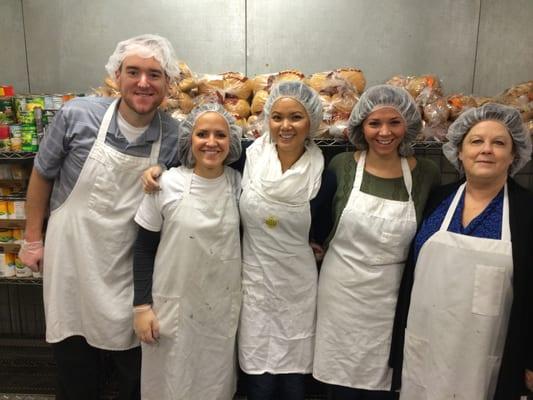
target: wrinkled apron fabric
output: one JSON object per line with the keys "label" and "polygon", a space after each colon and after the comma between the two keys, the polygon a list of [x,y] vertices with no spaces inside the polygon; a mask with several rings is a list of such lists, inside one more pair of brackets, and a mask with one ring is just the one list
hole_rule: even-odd
{"label": "wrinkled apron fabric", "polygon": [[440,228],[422,247],[417,261],[405,338],[401,396],[402,400],[492,400],[495,391],[507,329],[512,301],[512,252],[510,234],[507,186],[505,189],[501,240],[473,237],[447,231],[464,188],[464,183],[457,191]]}
{"label": "wrinkled apron fabric", "polygon": [[132,156],[121,153],[105,143],[106,134],[117,105],[118,100],[110,105],[104,116],[97,137],[72,191],[64,203],[51,213],[48,223],[44,256],[43,287],[46,321],[46,341],[54,343],[74,335],[81,335],[94,347],[110,350],[125,350],[139,345],[132,327],[133,276],[132,265],[132,249],[137,231],[134,217],[143,195],[140,177],[144,170],[157,162],[161,140],[161,131],[158,141],[153,144],[149,158]]}
{"label": "wrinkled apron fabric", "polygon": [[368,390],[390,390],[392,374],[388,364],[393,321],[399,286],[410,243],[415,234],[417,225],[415,208],[412,198],[412,180],[410,168],[405,157],[401,161],[403,177],[409,197],[409,201],[397,201],[380,198],[361,191],[366,154],[362,152],[357,166],[353,188],[323,262],[319,281],[318,298],[317,332],[313,375],[317,379],[326,383]]}
{"label": "wrinkled apron fabric", "polygon": [[215,200],[208,200],[190,193],[193,171],[188,169],[184,194],[181,201],[175,203],[165,218],[154,267],[153,300],[153,309],[160,323],[160,338],[157,344],[142,344],[143,355],[141,384],[142,398],[148,400],[232,400],[236,387],[236,336],[241,300],[241,263],[238,208],[230,179],[226,179],[227,189],[224,196]]}

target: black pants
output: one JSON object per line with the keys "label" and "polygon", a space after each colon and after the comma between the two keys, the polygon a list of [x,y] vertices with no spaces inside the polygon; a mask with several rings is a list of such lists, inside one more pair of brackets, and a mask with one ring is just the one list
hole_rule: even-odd
{"label": "black pants", "polygon": [[395,392],[387,391],[372,391],[368,390],[358,389],[335,385],[328,385],[329,393],[328,400],[396,400],[399,398],[399,394]]}
{"label": "black pants", "polygon": [[247,400],[304,400],[305,396],[305,379],[306,375],[302,374],[275,374],[266,373],[259,375],[246,374]]}
{"label": "black pants", "polygon": [[104,359],[110,359],[114,364],[117,374],[119,393],[119,400],[140,400],[140,385],[141,351],[140,347],[122,351],[112,351],[99,349],[89,345],[82,336],[73,336],[52,345],[53,352],[57,367],[57,387],[56,400],[100,400],[104,375]]}

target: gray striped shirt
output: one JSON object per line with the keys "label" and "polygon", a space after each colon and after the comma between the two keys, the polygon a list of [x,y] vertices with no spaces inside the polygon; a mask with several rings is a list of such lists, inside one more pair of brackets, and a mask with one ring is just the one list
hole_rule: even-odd
{"label": "gray striped shirt", "polygon": [[[81,97],[69,101],[59,110],[40,144],[39,151],[34,162],[35,169],[44,177],[54,181],[50,202],[50,209],[54,210],[64,202],[72,191],[90,151],[96,139],[101,122],[106,111],[113,99],[98,97]],[[152,143],[158,138],[160,124],[158,118],[154,118],[145,132],[134,143],[129,143],[119,130],[117,123],[117,114],[115,113],[110,123],[106,138],[106,144],[125,154],[141,157],[149,157]],[[158,111],[161,117],[162,131],[161,147],[158,162],[169,167],[178,165],[177,150],[178,123],[167,114]]]}

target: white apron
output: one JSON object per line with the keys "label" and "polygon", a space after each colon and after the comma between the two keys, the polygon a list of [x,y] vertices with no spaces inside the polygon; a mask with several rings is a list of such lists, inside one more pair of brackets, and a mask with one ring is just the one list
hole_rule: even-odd
{"label": "white apron", "polygon": [[439,230],[422,246],[416,266],[405,338],[401,399],[408,400],[491,400],[494,396],[512,301],[512,253],[509,224],[507,187],[505,187],[501,240],[473,237],[447,231],[464,188],[464,183],[458,190]]}
{"label": "white apron", "polygon": [[253,185],[248,185],[243,191],[240,202],[241,220],[244,228],[243,237],[243,305],[239,333],[239,360],[242,371],[251,374],[260,374],[266,372],[277,374],[286,373],[311,373],[312,367],[316,312],[317,271],[316,262],[309,241],[309,231],[311,223],[310,205],[308,201],[298,205],[290,205],[266,200],[253,189]]}
{"label": "white apron", "polygon": [[46,321],[46,340],[52,344],[74,335],[81,335],[94,347],[109,350],[125,350],[139,345],[132,327],[133,275],[132,268],[132,249],[137,231],[134,217],[143,195],[140,179],[142,172],[151,165],[157,163],[162,133],[152,147],[150,157],[137,157],[124,154],[106,144],[105,139],[110,122],[117,106],[118,99],[110,105],[103,118],[97,137],[83,166],[74,188],[63,204],[51,213],[48,223],[44,256],[43,287]]}
{"label": "white apron", "polygon": [[141,390],[143,400],[232,400],[236,387],[236,368],[235,343],[241,300],[241,264],[238,210],[233,188],[226,178],[227,189],[224,197],[212,200],[190,194],[193,171],[186,168],[187,176],[183,199],[166,212],[154,268],[153,297],[153,309],[160,323],[160,338],[157,344],[142,344],[142,363]]}
{"label": "white apron", "polygon": [[323,262],[319,281],[317,331],[313,376],[317,379],[326,383],[368,390],[390,390],[392,373],[388,363],[393,322],[399,286],[410,243],[416,231],[417,224],[415,207],[411,197],[412,179],[407,159],[402,158],[401,162],[404,182],[409,196],[409,201],[397,201],[380,198],[360,191],[367,152],[362,152],[357,166],[353,188]]}

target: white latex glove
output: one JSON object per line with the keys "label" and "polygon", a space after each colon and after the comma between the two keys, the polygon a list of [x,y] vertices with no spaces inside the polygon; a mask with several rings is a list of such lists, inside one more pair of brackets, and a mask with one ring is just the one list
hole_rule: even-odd
{"label": "white latex glove", "polygon": [[157,318],[150,305],[143,305],[134,308],[134,330],[139,340],[145,343],[151,344],[156,343],[159,337],[159,323]]}
{"label": "white latex glove", "polygon": [[143,185],[143,189],[145,193],[153,193],[160,190],[159,182],[157,181],[164,169],[159,165],[154,165],[145,170],[141,176],[141,180]]}
{"label": "white latex glove", "polygon": [[41,266],[43,258],[43,254],[44,250],[43,241],[41,240],[33,242],[28,242],[24,240],[19,251],[18,256],[21,262],[30,268],[33,272],[37,272],[41,270]]}

